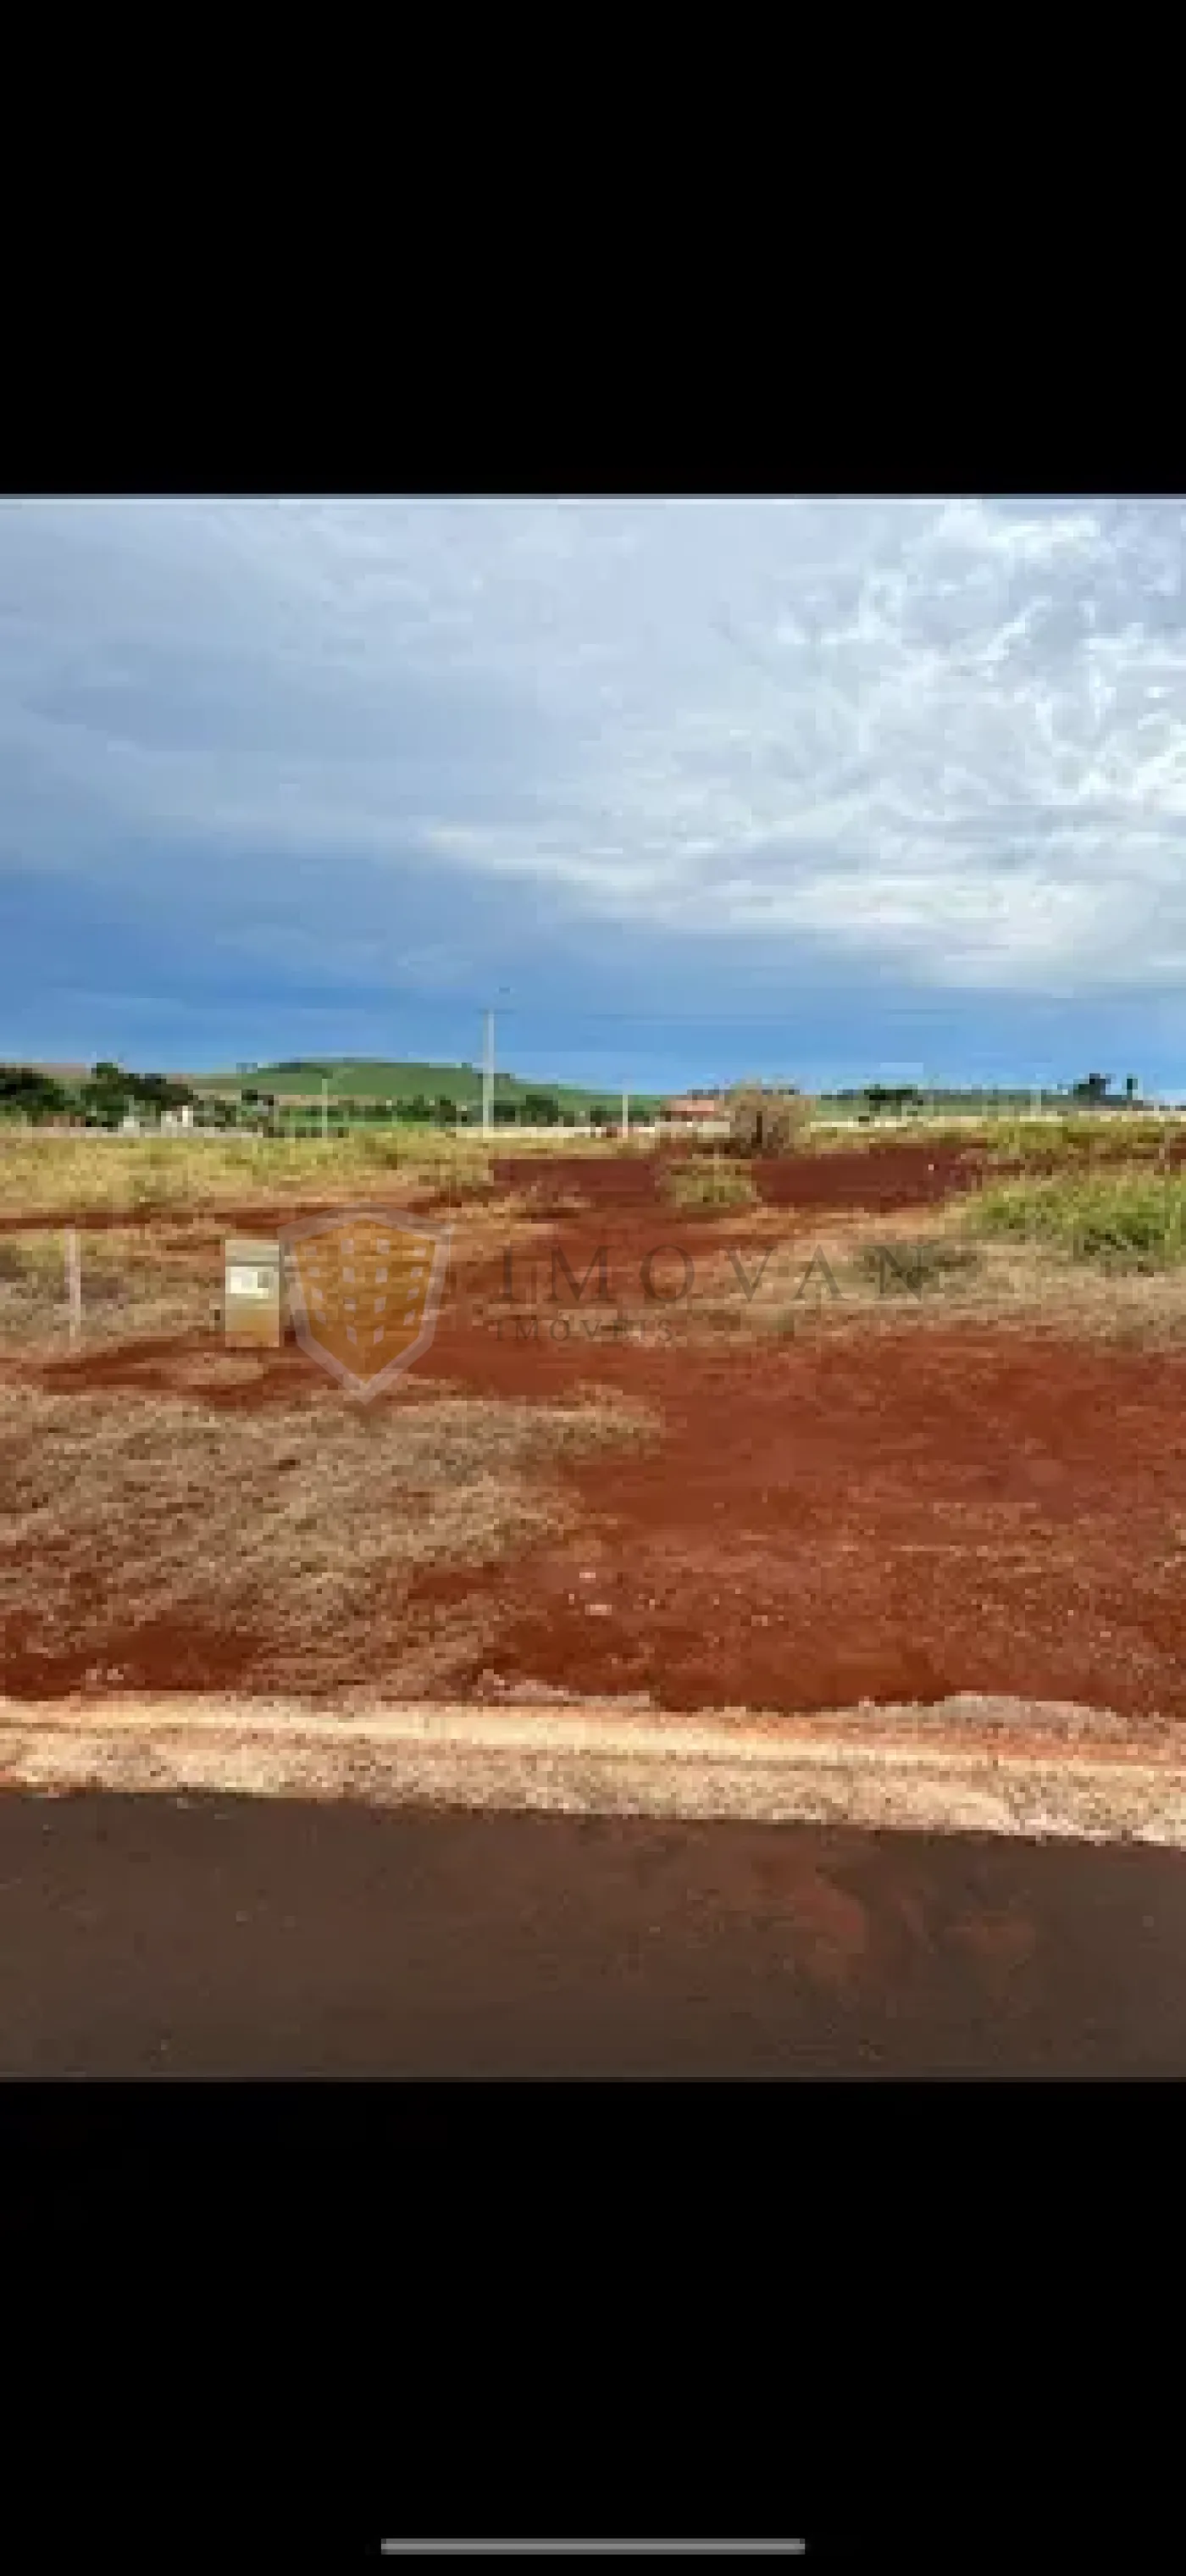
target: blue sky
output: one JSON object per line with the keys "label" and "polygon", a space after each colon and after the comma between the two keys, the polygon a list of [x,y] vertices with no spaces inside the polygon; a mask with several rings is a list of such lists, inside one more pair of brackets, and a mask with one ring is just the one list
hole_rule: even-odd
{"label": "blue sky", "polygon": [[1096,1069],[1186,1094],[1186,508],[1176,500],[350,500],[0,501],[0,1058],[120,1059],[193,1070],[282,1055],[348,1053],[475,1059],[484,1002],[500,1000],[499,1062],[517,1071],[657,1088],[760,1072],[817,1087],[866,1079],[1059,1081]]}

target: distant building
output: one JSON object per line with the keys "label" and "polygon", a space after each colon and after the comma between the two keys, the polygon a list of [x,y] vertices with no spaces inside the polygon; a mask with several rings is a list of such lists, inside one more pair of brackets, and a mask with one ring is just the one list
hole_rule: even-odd
{"label": "distant building", "polygon": [[660,1114],[663,1119],[677,1123],[700,1124],[707,1120],[716,1121],[727,1115],[720,1100],[714,1096],[684,1095],[663,1102]]}

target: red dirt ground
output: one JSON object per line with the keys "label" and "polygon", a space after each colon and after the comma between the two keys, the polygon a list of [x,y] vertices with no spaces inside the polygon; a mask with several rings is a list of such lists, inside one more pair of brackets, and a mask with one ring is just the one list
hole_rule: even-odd
{"label": "red dirt ground", "polygon": [[[657,1299],[646,1300],[640,1265],[659,1244],[736,1249],[750,1276],[771,1211],[688,1219],[654,1197],[659,1159],[501,1164],[556,1191],[598,1192],[602,1209],[514,1252],[516,1297],[540,1298],[530,1341],[505,1317],[501,1338],[471,1310],[475,1285],[497,1300],[504,1284],[501,1253],[467,1264],[467,1295],[441,1318],[432,1350],[376,1406],[429,1402],[435,1387],[547,1403],[579,1387],[610,1386],[653,1407],[666,1429],[649,1452],[602,1451],[563,1467],[589,1516],[586,1535],[474,1573],[420,1575],[413,1596],[419,1612],[448,1629],[462,1603],[496,1604],[502,1625],[471,1673],[449,1670],[448,1695],[525,1682],[595,1694],[643,1692],[672,1710],[739,1704],[798,1712],[972,1692],[1072,1701],[1177,1726],[1186,1709],[1186,1356],[919,1318],[892,1332],[697,1345],[682,1336],[678,1258],[656,1260]],[[767,1165],[761,1177],[807,1224],[785,1230],[801,1257],[813,1211],[902,1207],[960,1180],[966,1157],[930,1174],[937,1152],[911,1143]],[[219,1347],[211,1334],[61,1354],[0,1355],[0,1379],[52,1389],[194,1392],[193,1356]],[[266,1661],[249,1634],[175,1634],[161,1623],[110,1643],[127,1688],[272,1688]],[[292,1342],[243,1378],[201,1387],[202,1401],[227,1411],[295,1402],[327,1381]],[[16,1621],[0,1654],[0,1691],[41,1696],[78,1686],[75,1664],[20,1656]],[[611,1300],[548,1298],[552,1244],[563,1247],[576,1282],[605,1243]],[[357,1684],[398,1696],[401,1676],[376,1650]],[[613,1340],[606,1329],[623,1308],[648,1338]],[[197,1239],[219,1221],[205,1209],[194,1214]],[[151,1592],[151,1533],[145,1533],[145,1596]],[[163,1222],[184,1241],[184,1221],[171,1209]],[[259,1208],[234,1218],[261,1226]]]}
{"label": "red dirt ground", "polygon": [[[497,1604],[503,1624],[470,1673],[451,1671],[448,1695],[520,1681],[608,1695],[644,1691],[672,1710],[740,1704],[796,1711],[975,1692],[1071,1701],[1178,1724],[1186,1706],[1186,1356],[927,1322],[882,1336],[807,1337],[763,1349],[513,1338],[455,1318],[412,1374],[379,1404],[429,1401],[435,1380],[476,1394],[548,1402],[578,1386],[608,1385],[657,1409],[666,1432],[650,1452],[604,1451],[563,1467],[590,1517],[585,1538],[549,1544],[484,1571],[422,1574],[413,1599],[437,1623],[474,1601]],[[174,1634],[160,1627],[112,1643],[128,1687],[269,1689],[269,1675],[249,1636]],[[187,1362],[212,1342],[196,1337],[52,1362],[8,1362],[4,1376],[53,1387],[182,1388]],[[203,1401],[229,1408],[293,1401],[325,1380],[292,1346],[262,1359],[258,1378],[203,1389]],[[9,1651],[0,1687],[15,1696],[77,1687],[79,1673]],[[399,1670],[360,1667],[358,1685],[398,1693]]]}
{"label": "red dirt ground", "polygon": [[[645,1691],[674,1710],[730,1704],[808,1711],[868,1700],[932,1700],[967,1691],[1079,1702],[1136,1716],[1186,1720],[1186,1357],[927,1326],[869,1343],[857,1335],[754,1352],[524,1346],[487,1337],[448,1354],[448,1376],[480,1393],[544,1394],[574,1376],[612,1381],[662,1407],[667,1437],[651,1455],[598,1455],[569,1470],[598,1536],[534,1554],[479,1579],[505,1616],[496,1651],[481,1659],[491,1675],[593,1692]],[[443,1607],[475,1587],[435,1574],[422,1589]]]}
{"label": "red dirt ground", "polygon": [[817,1210],[867,1209],[888,1212],[937,1203],[948,1196],[975,1186],[982,1176],[984,1155],[966,1147],[918,1144],[873,1147],[869,1151],[847,1150],[756,1161],[753,1170],[760,1197],[773,1206]]}
{"label": "red dirt ground", "polygon": [[[80,1231],[149,1230],[167,1223],[180,1230],[189,1222],[195,1231],[239,1230],[248,1235],[280,1228],[294,1219],[293,1202],[274,1204],[259,1201],[218,1205],[198,1203],[191,1212],[173,1202],[129,1208],[90,1208],[79,1211],[0,1211],[0,1233],[62,1230],[71,1226]],[[358,1206],[362,1193],[357,1190],[328,1200],[300,1200],[301,1218],[334,1213],[345,1205]],[[179,1241],[189,1240],[181,1233]]]}
{"label": "red dirt ground", "polygon": [[[755,1160],[752,1170],[759,1196],[770,1205],[817,1210],[872,1209],[885,1211],[936,1202],[954,1191],[974,1185],[983,1164],[983,1154],[964,1146],[886,1143],[874,1146]],[[707,1159],[702,1152],[691,1159],[686,1152],[596,1160],[579,1155],[500,1159],[492,1166],[496,1180],[506,1188],[541,1198],[569,1192],[600,1207],[626,1210],[662,1204],[661,1183],[674,1162]]]}
{"label": "red dirt ground", "polygon": [[651,1204],[657,1199],[660,1179],[668,1167],[670,1156],[612,1156],[599,1159],[579,1153],[567,1155],[504,1156],[491,1164],[495,1182],[506,1191],[537,1197],[570,1192],[597,1205],[627,1208]]}

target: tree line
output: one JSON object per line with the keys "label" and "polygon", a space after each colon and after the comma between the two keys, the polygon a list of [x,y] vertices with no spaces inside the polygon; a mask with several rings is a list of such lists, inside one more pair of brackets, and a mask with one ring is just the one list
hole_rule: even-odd
{"label": "tree line", "polygon": [[[278,1123],[281,1119],[319,1133],[323,1114],[321,1103],[296,1102],[264,1087],[245,1083],[234,1096],[199,1092],[183,1081],[156,1073],[139,1073],[109,1061],[99,1061],[85,1079],[70,1083],[29,1065],[0,1064],[0,1119],[118,1128],[129,1114],[152,1117],[190,1107],[203,1125],[232,1129],[242,1124]],[[417,1094],[398,1100],[339,1096],[325,1103],[328,1125],[375,1123],[454,1127],[468,1122],[455,1099]],[[492,1106],[495,1126],[556,1126],[573,1123],[574,1112],[565,1111],[556,1092],[532,1089],[518,1103],[496,1097]],[[586,1115],[593,1126],[614,1124],[614,1111],[596,1102]]]}
{"label": "tree line", "polygon": [[50,1120],[91,1125],[118,1125],[131,1108],[158,1113],[194,1104],[195,1094],[189,1086],[161,1074],[129,1072],[109,1061],[98,1062],[87,1079],[69,1084],[39,1069],[25,1065],[0,1065],[0,1116],[25,1117],[40,1124]]}

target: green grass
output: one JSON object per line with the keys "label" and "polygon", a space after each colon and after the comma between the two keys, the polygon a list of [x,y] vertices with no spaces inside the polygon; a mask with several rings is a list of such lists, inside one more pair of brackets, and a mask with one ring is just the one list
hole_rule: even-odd
{"label": "green grass", "polygon": [[753,1204],[756,1197],[755,1185],[750,1173],[726,1162],[706,1159],[694,1165],[676,1166],[664,1175],[664,1193],[673,1205],[684,1210],[707,1210]]}
{"label": "green grass", "polygon": [[1116,1173],[1080,1179],[1059,1177],[1009,1183],[984,1191],[969,1212],[969,1222],[976,1231],[1001,1238],[1020,1239],[1066,1253],[1073,1258],[1118,1268],[1156,1271],[1186,1261],[1186,1179],[1177,1174],[1162,1178],[1151,1173]]}
{"label": "green grass", "polygon": [[[1136,1114],[1114,1117],[1084,1112],[1055,1121],[1015,1120],[1000,1121],[992,1130],[993,1157],[1006,1161],[1040,1162],[1053,1158],[1072,1165],[1115,1160],[1131,1153],[1146,1156],[1157,1151],[1167,1131],[1167,1122],[1157,1116]],[[1178,1136],[1177,1122],[1169,1122],[1168,1133]]]}

